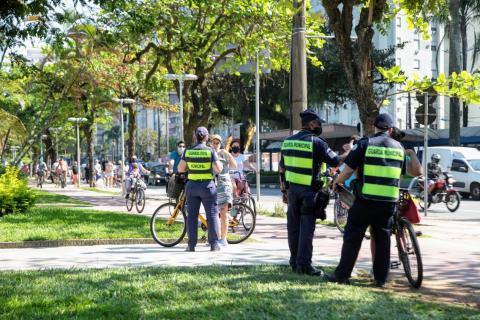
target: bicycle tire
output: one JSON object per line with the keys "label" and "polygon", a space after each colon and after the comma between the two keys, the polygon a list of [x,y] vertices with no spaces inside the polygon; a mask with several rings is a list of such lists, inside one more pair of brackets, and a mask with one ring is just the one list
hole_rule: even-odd
{"label": "bicycle tire", "polygon": [[[238,213],[234,218],[232,222],[229,222],[227,238],[227,242],[230,244],[237,244],[242,242],[249,238],[253,232],[255,228],[256,224],[256,214],[252,208],[247,205],[243,203],[234,204],[230,210],[236,210]],[[250,219],[247,223],[246,220],[249,215]],[[238,218],[236,217],[241,216]]]}
{"label": "bicycle tire", "polygon": [[[175,210],[176,205],[170,202],[168,202],[158,207],[153,214],[150,220],[150,230],[153,238],[155,242],[162,246],[167,247],[172,247],[176,245],[181,242],[184,238],[187,230],[186,225],[186,214],[182,207],[171,225],[165,223],[159,224],[159,219],[168,219],[168,213],[171,217]],[[180,227],[176,227],[179,231],[177,236],[174,232],[172,237],[165,238],[160,236],[159,232],[172,227],[172,225],[178,226]],[[177,230],[171,228],[171,233]],[[183,227],[178,225],[183,222]]]}
{"label": "bicycle tire", "polygon": [[[423,264],[420,249],[416,235],[416,234],[412,225],[407,219],[402,217],[397,223],[396,236],[397,246],[399,258],[402,263],[406,277],[411,286],[415,288],[420,288],[423,280]],[[413,261],[416,263],[416,275],[412,274]],[[414,255],[414,261],[409,257]]]}
{"label": "bicycle tire", "polygon": [[343,236],[348,216],[348,208],[343,207],[338,195],[339,194],[335,194],[334,211],[334,222],[337,228],[341,233]]}
{"label": "bicycle tire", "polygon": [[134,204],[135,200],[135,193],[131,193],[130,191],[129,197],[126,200],[126,207],[129,212],[133,209]]}
{"label": "bicycle tire", "polygon": [[[449,194],[447,194],[446,197],[445,203],[448,210],[453,213],[454,212],[459,208],[461,199],[459,194],[460,193],[456,192]],[[452,196],[456,198],[456,205],[451,207],[449,205],[450,201],[449,200],[450,196],[451,198]]]}
{"label": "bicycle tire", "polygon": [[143,189],[140,188],[137,190],[135,202],[136,209],[138,213],[142,213],[145,207],[146,200],[145,199],[145,193]]}
{"label": "bicycle tire", "polygon": [[249,204],[248,204],[253,210],[256,216],[257,213],[256,210],[256,202],[253,196],[251,195],[250,194],[249,200]]}

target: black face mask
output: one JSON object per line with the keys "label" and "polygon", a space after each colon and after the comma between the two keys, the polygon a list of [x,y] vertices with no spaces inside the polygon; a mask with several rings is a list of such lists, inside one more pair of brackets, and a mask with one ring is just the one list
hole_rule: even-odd
{"label": "black face mask", "polygon": [[311,131],[314,135],[319,136],[322,134],[322,127],[320,126],[321,127],[316,127],[312,130]]}
{"label": "black face mask", "polygon": [[233,146],[231,149],[232,152],[234,153],[238,153],[240,151],[240,147],[236,146]]}

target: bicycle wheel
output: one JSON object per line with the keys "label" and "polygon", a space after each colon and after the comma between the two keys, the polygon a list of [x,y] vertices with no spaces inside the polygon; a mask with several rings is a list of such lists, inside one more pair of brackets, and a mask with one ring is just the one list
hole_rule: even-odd
{"label": "bicycle wheel", "polygon": [[334,222],[338,230],[343,234],[344,232],[348,217],[348,212],[349,208],[344,204],[340,201],[338,194],[335,194],[334,211]]}
{"label": "bicycle wheel", "polygon": [[249,202],[248,204],[253,210],[256,216],[257,211],[256,213],[256,202],[253,196],[251,194],[249,198]]}
{"label": "bicycle wheel", "polygon": [[446,205],[447,209],[451,212],[455,212],[459,207],[460,203],[460,196],[458,192],[452,192],[446,195]]}
{"label": "bicycle wheel", "polygon": [[242,242],[249,238],[253,232],[256,224],[256,214],[250,207],[245,204],[241,203],[237,203],[232,206],[229,212],[231,220],[229,221],[227,238],[227,242],[231,244],[237,244]]}
{"label": "bicycle wheel", "polygon": [[415,231],[411,223],[406,218],[399,218],[401,219],[397,222],[396,239],[399,258],[402,263],[406,277],[411,286],[415,288],[420,288],[423,278],[423,265],[419,246]]}
{"label": "bicycle wheel", "polygon": [[[418,197],[419,203],[419,207],[422,209],[420,210],[424,210],[424,193],[422,190],[419,195],[419,199]],[[431,200],[429,195],[428,200],[428,207],[426,208],[430,208],[431,204]]]}
{"label": "bicycle wheel", "polygon": [[126,200],[126,207],[128,211],[131,211],[133,207],[135,199],[135,192],[131,192],[130,191],[129,196]]}
{"label": "bicycle wheel", "polygon": [[143,189],[141,188],[140,187],[137,191],[136,195],[136,199],[135,203],[136,209],[138,213],[142,213],[145,207],[146,200],[145,199],[145,193]]}
{"label": "bicycle wheel", "polygon": [[185,236],[186,232],[186,215],[183,209],[175,210],[176,206],[175,204],[169,202],[162,205],[157,208],[151,218],[150,223],[150,230],[154,240],[159,244],[166,247],[171,247],[181,242]]}

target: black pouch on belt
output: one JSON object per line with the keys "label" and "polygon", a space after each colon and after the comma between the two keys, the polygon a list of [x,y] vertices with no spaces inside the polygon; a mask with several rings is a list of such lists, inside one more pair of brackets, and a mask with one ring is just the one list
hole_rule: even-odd
{"label": "black pouch on belt", "polygon": [[315,198],[315,218],[318,219],[322,220],[322,221],[326,219],[326,208],[329,202],[329,194],[326,192],[321,190],[316,193]]}

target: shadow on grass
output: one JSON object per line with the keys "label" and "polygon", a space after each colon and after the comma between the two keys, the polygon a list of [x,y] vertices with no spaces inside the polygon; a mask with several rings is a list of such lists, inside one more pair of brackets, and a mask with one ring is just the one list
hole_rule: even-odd
{"label": "shadow on grass", "polygon": [[139,318],[156,319],[393,319],[433,319],[476,318],[479,310],[455,305],[422,302],[413,295],[401,296],[388,291],[382,291],[359,286],[343,286],[321,282],[318,278],[293,275],[286,266],[220,267],[151,268],[53,271],[0,272],[0,309],[3,316],[9,319],[24,318],[114,318],[135,319]]}

